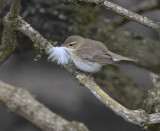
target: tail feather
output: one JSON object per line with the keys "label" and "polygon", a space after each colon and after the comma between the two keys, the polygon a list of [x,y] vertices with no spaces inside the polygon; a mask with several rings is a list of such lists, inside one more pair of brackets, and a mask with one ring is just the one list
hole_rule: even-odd
{"label": "tail feather", "polygon": [[131,58],[119,55],[118,55],[114,53],[110,52],[109,54],[111,55],[112,59],[116,62],[124,60],[127,61],[137,62],[137,59],[135,58]]}

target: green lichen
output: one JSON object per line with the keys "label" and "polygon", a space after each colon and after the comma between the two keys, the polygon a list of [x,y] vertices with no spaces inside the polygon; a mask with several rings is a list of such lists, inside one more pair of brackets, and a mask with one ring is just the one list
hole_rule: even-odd
{"label": "green lichen", "polygon": [[159,100],[160,96],[160,87],[158,88],[152,88],[152,89],[148,91],[148,93],[144,102],[144,110],[145,108],[147,112],[150,113],[156,113],[160,112],[160,98]]}

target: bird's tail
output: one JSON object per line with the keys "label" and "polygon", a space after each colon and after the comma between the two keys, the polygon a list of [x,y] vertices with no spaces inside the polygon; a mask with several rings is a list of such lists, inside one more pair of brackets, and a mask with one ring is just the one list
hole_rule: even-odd
{"label": "bird's tail", "polygon": [[112,52],[109,52],[109,53],[114,61],[116,62],[124,60],[125,61],[129,61],[136,62],[139,61],[135,58],[131,58],[119,55],[116,54]]}

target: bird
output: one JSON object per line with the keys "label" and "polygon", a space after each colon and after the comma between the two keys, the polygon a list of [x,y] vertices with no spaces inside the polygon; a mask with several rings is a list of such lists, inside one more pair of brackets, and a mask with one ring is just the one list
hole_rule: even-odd
{"label": "bird", "polygon": [[50,61],[57,61],[58,64],[68,64],[70,60],[71,61],[75,64],[76,68],[84,72],[90,73],[92,74],[97,72],[101,70],[102,66],[109,64],[117,64],[118,62],[122,60],[134,62],[138,60],[134,58],[131,58],[119,55],[112,52],[101,42],[94,40],[86,38],[76,35],[72,35],[67,38],[64,43],[61,47],[52,47],[49,51],[50,56],[47,58],[52,60]]}
{"label": "bird", "polygon": [[136,62],[134,61],[138,61],[134,58],[131,58],[119,55],[112,52],[108,50],[108,48],[101,42],[94,40],[85,38],[80,36],[74,35],[67,38],[62,46],[68,48],[67,52],[71,60],[80,71],[91,73],[95,73],[101,70],[102,66],[109,64],[116,64],[120,61],[122,60]]}

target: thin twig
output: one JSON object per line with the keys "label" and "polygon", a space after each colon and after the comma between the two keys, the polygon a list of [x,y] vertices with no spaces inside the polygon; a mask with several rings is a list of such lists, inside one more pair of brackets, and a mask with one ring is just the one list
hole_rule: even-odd
{"label": "thin twig", "polygon": [[144,1],[136,6],[135,6],[130,9],[134,12],[139,13],[152,10],[158,8],[159,8],[160,4],[159,0],[146,0],[148,1]]}
{"label": "thin twig", "polygon": [[159,32],[160,31],[160,27],[159,23],[147,18],[147,17],[142,16],[126,9],[109,1],[105,1],[103,4],[104,7],[109,10],[126,18],[134,21],[143,25],[151,28],[154,29]]}
{"label": "thin twig", "polygon": [[40,128],[43,130],[48,131],[88,131],[87,127],[82,123],[74,121],[73,122],[69,122],[60,116],[52,112],[47,108],[36,100],[29,92],[24,89],[15,87],[7,84],[1,81],[0,82],[0,102],[1,102],[7,106],[9,110],[22,116],[38,126]]}

